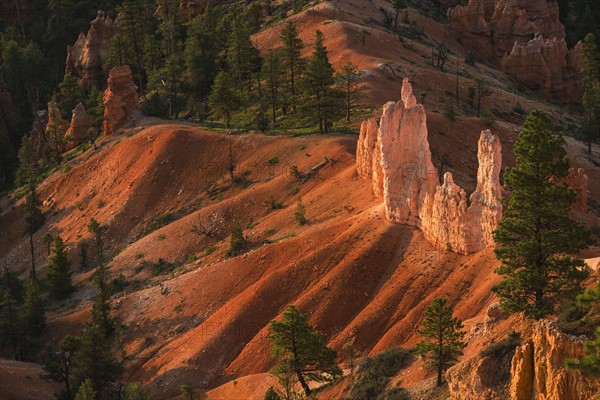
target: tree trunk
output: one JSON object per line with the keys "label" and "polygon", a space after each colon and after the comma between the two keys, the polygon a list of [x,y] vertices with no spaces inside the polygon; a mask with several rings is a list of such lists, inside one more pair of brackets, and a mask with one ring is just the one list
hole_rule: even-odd
{"label": "tree trunk", "polygon": [[29,234],[30,242],[31,262],[31,275],[34,280],[37,280],[36,276],[35,263],[34,247],[33,238],[33,233],[31,233]]}
{"label": "tree trunk", "polygon": [[310,396],[312,392],[310,388],[304,379],[301,372],[297,370],[296,369],[296,373],[299,381],[301,385],[304,390],[307,397],[311,397]]}

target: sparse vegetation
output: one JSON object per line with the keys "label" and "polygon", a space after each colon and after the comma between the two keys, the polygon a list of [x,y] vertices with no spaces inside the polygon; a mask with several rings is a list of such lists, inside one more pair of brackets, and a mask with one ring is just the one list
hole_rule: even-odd
{"label": "sparse vegetation", "polygon": [[229,257],[234,257],[243,253],[247,245],[245,235],[244,237],[243,231],[239,223],[237,223],[232,230],[230,238],[230,245],[229,249],[227,253]]}
{"label": "sparse vegetation", "polygon": [[452,316],[453,312],[452,308],[447,305],[447,300],[443,298],[435,298],[432,303],[425,311],[425,318],[418,332],[424,337],[416,346],[416,352],[425,358],[425,366],[434,370],[437,372],[437,387],[441,386],[443,382],[442,376],[444,371],[457,362],[458,357],[463,354],[463,348],[467,346],[463,339],[466,334],[463,330],[462,322],[458,319]]}
{"label": "sparse vegetation", "polygon": [[304,206],[302,202],[302,198],[300,196],[297,201],[296,211],[295,211],[294,215],[295,221],[296,219],[297,224],[301,226],[306,224],[307,220],[305,216],[305,210]]}
{"label": "sparse vegetation", "polygon": [[[367,357],[366,359],[359,363],[356,380],[351,389],[351,400],[367,400],[385,398],[383,399],[394,398],[392,395],[406,396],[406,391],[400,388],[394,393],[388,393],[384,391],[388,385],[390,378],[399,372],[413,356],[411,353],[403,349],[392,348],[376,355],[372,358]],[[398,397],[402,399],[405,397]]]}

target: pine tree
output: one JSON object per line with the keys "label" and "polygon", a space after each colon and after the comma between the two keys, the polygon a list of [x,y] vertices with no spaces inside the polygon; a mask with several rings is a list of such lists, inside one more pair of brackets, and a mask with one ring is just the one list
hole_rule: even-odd
{"label": "pine tree", "polygon": [[562,138],[551,134],[549,117],[542,110],[534,110],[526,120],[524,128],[513,148],[516,156],[516,166],[506,171],[505,182],[510,191],[503,218],[494,234],[496,256],[503,264],[495,271],[505,279],[492,290],[499,295],[501,305],[510,312],[524,312],[526,316],[538,319],[554,312],[556,303],[564,296],[571,296],[580,291],[580,284],[588,274],[588,269],[583,261],[569,255],[587,247],[590,242],[589,232],[582,226],[569,218],[571,206],[575,199],[575,193],[566,184],[558,183],[568,175],[569,163]]}
{"label": "pine tree", "polygon": [[334,71],[329,61],[326,48],[323,44],[323,35],[321,31],[317,31],[313,54],[305,69],[302,81],[303,97],[303,103],[302,107],[307,117],[314,119],[318,124],[320,134],[328,132],[330,124],[336,112],[339,111],[339,96],[331,87],[335,83],[334,76]]}
{"label": "pine tree", "polygon": [[189,400],[193,400],[194,396],[194,389],[190,386],[186,384],[184,384],[180,386],[180,389],[181,395],[184,399]]}
{"label": "pine tree", "polygon": [[281,32],[281,39],[283,44],[284,64],[289,73],[291,95],[292,97],[292,104],[295,105],[296,87],[296,82],[299,75],[300,75],[303,62],[301,55],[304,45],[293,22],[289,21]]}
{"label": "pine tree", "polygon": [[96,400],[96,392],[94,389],[92,381],[88,378],[86,378],[83,382],[78,391],[75,397],[75,400]]}
{"label": "pine tree", "polygon": [[38,157],[32,142],[28,135],[24,135],[21,140],[21,146],[18,152],[19,166],[16,175],[16,181],[18,185],[26,185],[37,183],[37,178],[39,171]]}
{"label": "pine tree", "polygon": [[85,95],[83,90],[79,85],[76,78],[68,72],[64,77],[62,82],[58,86],[58,90],[56,94],[56,103],[61,113],[62,118],[69,120],[71,116],[72,111],[79,102],[83,102]]}
{"label": "pine tree", "polygon": [[400,10],[405,9],[406,5],[404,0],[391,0],[392,6],[395,12],[394,24],[394,28],[396,28],[397,30],[398,18]]}
{"label": "pine tree", "polygon": [[21,349],[20,350],[23,335],[22,328],[22,322],[19,316],[18,309],[18,305],[16,300],[10,291],[6,291],[0,301],[0,348],[8,345],[12,345],[13,352],[15,361],[16,360],[20,359]]}
{"label": "pine tree", "polygon": [[38,281],[33,279],[29,279],[26,286],[24,301],[24,317],[26,328],[32,334],[37,335],[44,331],[46,321],[45,320],[45,304],[41,294],[41,290]]}
{"label": "pine tree", "polygon": [[65,299],[74,289],[71,282],[70,262],[68,259],[68,255],[63,240],[57,235],[54,240],[53,254],[50,257],[48,276],[49,290],[52,297],[58,300]]}
{"label": "pine tree", "polygon": [[108,272],[104,264],[100,264],[97,268],[92,278],[96,291],[93,301],[92,310],[92,323],[100,328],[106,337],[114,330],[114,324],[110,314],[111,307],[110,300],[111,295],[110,280],[108,276]]}
{"label": "pine tree", "polygon": [[350,62],[341,67],[341,70],[335,75],[340,85],[345,97],[346,122],[350,122],[351,118],[351,112],[357,102],[362,96],[361,88],[359,86],[359,82],[363,75],[356,65]]}
{"label": "pine tree", "polygon": [[298,225],[302,226],[302,225],[306,224],[307,221],[305,215],[305,210],[304,206],[302,202],[302,198],[300,196],[297,201],[297,205],[296,210],[294,214],[295,219]]}
{"label": "pine tree", "polygon": [[148,388],[136,382],[128,383],[125,387],[122,392],[121,400],[152,400],[151,394]]}
{"label": "pine tree", "polygon": [[92,217],[89,222],[87,226],[89,232],[93,234],[99,260],[99,264],[103,263],[103,232],[104,230],[102,225],[101,225]]}
{"label": "pine tree", "polygon": [[29,194],[27,196],[25,206],[25,218],[27,225],[26,233],[29,235],[31,263],[31,276],[33,279],[37,279],[35,265],[35,250],[33,236],[43,225],[45,220],[45,216],[40,209],[40,202],[37,196],[36,187],[35,183],[31,182],[28,185]]}
{"label": "pine tree", "polygon": [[283,312],[281,321],[272,320],[269,327],[269,339],[272,345],[272,353],[278,363],[272,373],[285,382],[290,376],[294,376],[300,383],[306,395],[310,396],[312,392],[308,385],[307,381],[324,382],[329,382],[342,374],[336,362],[337,353],[326,346],[326,338],[324,334],[313,329],[307,322],[307,316],[299,312],[295,306],[289,304]]}
{"label": "pine tree", "polygon": [[463,341],[465,334],[462,323],[459,319],[452,317],[453,309],[447,305],[447,300],[442,298],[435,298],[432,303],[425,311],[425,317],[418,332],[423,336],[423,340],[416,344],[417,353],[425,357],[426,361],[425,365],[437,371],[437,387],[442,385],[442,376],[443,372],[456,363],[459,356],[463,354],[463,349],[467,343]]}
{"label": "pine tree", "polygon": [[251,84],[251,73],[253,69],[253,63],[256,55],[253,50],[254,46],[252,45],[250,31],[241,16],[234,18],[232,30],[229,36],[227,48],[226,59],[228,71],[232,78],[237,84],[239,94],[241,95],[244,91],[244,82]]}
{"label": "pine tree", "polygon": [[228,251],[228,256],[236,256],[242,253],[246,246],[246,239],[244,236],[243,231],[239,223],[237,223],[232,230],[230,241],[230,247]]}
{"label": "pine tree", "polygon": [[269,92],[272,114],[272,119],[273,123],[276,123],[277,111],[279,104],[279,92],[281,83],[282,69],[281,58],[279,53],[275,52],[271,52],[267,57],[265,67],[267,88]]}
{"label": "pine tree", "polygon": [[228,128],[230,128],[231,114],[239,108],[240,101],[236,92],[231,83],[232,79],[228,73],[222,70],[216,77],[209,99],[209,105],[215,117],[220,118],[224,117]]}
{"label": "pine tree", "polygon": [[588,146],[588,153],[591,153],[591,144],[600,138],[600,54],[596,42],[595,36],[590,32],[585,38],[583,45],[584,52],[583,65],[580,74],[580,85],[583,90],[582,103],[584,110],[584,131]]}
{"label": "pine tree", "polygon": [[78,366],[76,373],[78,383],[89,379],[91,388],[95,391],[98,398],[108,398],[113,390],[110,384],[116,381],[120,376],[122,372],[122,367],[113,357],[108,339],[106,338],[102,328],[96,324],[90,323],[86,327],[82,335],[75,360]]}
{"label": "pine tree", "polygon": [[211,6],[208,4],[204,13],[195,17],[188,26],[187,35],[187,39],[185,43],[184,56],[186,71],[186,77],[189,84],[190,95],[194,103],[202,106],[204,110],[199,110],[200,117],[203,118],[208,114],[208,98],[210,90],[218,71],[217,66],[219,59],[219,53],[222,47],[217,29],[217,22],[215,14]]}
{"label": "pine tree", "polygon": [[[580,370],[584,373],[592,377],[600,377],[600,326],[595,327],[595,339],[583,342],[587,353],[578,359],[567,359],[566,362],[567,367]],[[581,294],[577,296],[577,303],[587,309],[587,313],[582,319],[589,319],[588,323],[594,324],[594,315],[598,315],[600,308],[600,282],[593,288],[587,289]]]}

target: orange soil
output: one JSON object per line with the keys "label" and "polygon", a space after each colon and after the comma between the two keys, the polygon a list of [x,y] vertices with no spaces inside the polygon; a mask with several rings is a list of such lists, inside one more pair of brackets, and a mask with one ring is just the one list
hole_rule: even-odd
{"label": "orange soil", "polygon": [[[46,225],[35,235],[37,267],[43,277],[48,265],[42,239],[46,232],[60,235],[71,248],[79,304],[64,306],[50,313],[46,340],[56,342],[66,333],[78,333],[88,317],[91,297],[90,272],[78,270],[77,242],[90,236],[86,226],[91,216],[107,226],[106,254],[116,255],[109,265],[112,275],[122,274],[133,284],[114,298],[115,315],[124,326],[122,341],[126,355],[126,379],[148,383],[158,399],[174,398],[183,382],[208,391],[208,399],[259,399],[273,380],[264,374],[273,366],[266,337],[268,324],[290,302],[309,315],[309,321],[330,338],[330,344],[338,350],[350,339],[367,356],[394,346],[412,345],[419,339],[416,330],[424,309],[435,296],[446,296],[469,328],[482,320],[487,307],[494,299],[489,288],[500,279],[492,271],[498,265],[490,249],[467,257],[435,250],[417,229],[385,222],[381,201],[373,197],[369,183],[358,178],[354,167],[356,135],[297,137],[217,134],[182,124],[156,124],[105,139],[97,151],[89,150],[70,162],[71,171],[53,173],[38,189],[49,210]],[[307,46],[311,46],[315,29],[323,29],[330,56],[336,67],[350,60],[374,75],[366,79],[367,104],[379,106],[386,100],[398,100],[401,81],[377,66],[387,59],[400,68],[399,75],[415,77],[418,97],[427,92],[429,138],[436,167],[447,152],[447,167],[467,193],[475,189],[477,139],[484,126],[478,118],[459,117],[453,123],[433,110],[442,108],[439,93],[454,89],[454,76],[429,67],[430,48],[408,39],[402,42],[376,25],[365,25],[365,19],[382,17],[370,1],[342,1],[338,11],[328,2],[293,17]],[[2,264],[26,273],[29,266],[29,245],[23,234],[22,200],[13,205],[4,197],[0,201],[0,257]],[[515,100],[502,74],[480,65],[473,67],[460,65],[467,73],[484,76],[499,85],[483,104],[510,112]],[[589,157],[579,142],[567,140],[572,164],[585,167],[590,179],[590,197],[597,202],[600,198],[599,146]],[[428,36],[449,46],[462,60],[466,52],[440,24],[410,12]],[[231,227],[239,221],[249,241],[250,252],[230,259],[226,254]],[[504,166],[513,165],[512,144],[516,140],[515,125],[499,121],[491,129],[502,138]],[[499,323],[492,335],[479,335],[475,329],[466,356],[475,354],[494,337],[501,337],[514,320]],[[321,162],[325,156],[334,160],[304,184],[294,181],[288,171],[293,164],[303,171]],[[256,35],[256,42],[263,52],[278,46],[280,24]],[[144,230],[157,215],[180,212],[183,217],[145,236]],[[413,385],[427,377],[417,362],[397,378],[406,386]],[[154,276],[142,263],[156,263],[160,258],[180,267],[172,274]],[[192,228],[211,220],[222,221],[212,238],[192,232]],[[303,199],[309,224],[297,227],[293,215],[298,197]],[[558,107],[520,99],[526,110],[542,105],[558,120],[566,120]],[[246,176],[246,185],[229,183],[230,144],[237,176]],[[324,390],[323,398],[339,398],[347,388],[344,383]],[[597,223],[597,215],[577,215],[589,224]],[[270,210],[271,198],[284,205],[284,209]],[[368,30],[365,47],[360,42],[361,30]],[[266,162],[275,156],[280,162],[272,168]],[[585,256],[599,256],[596,247]],[[217,250],[204,254],[212,245]]]}

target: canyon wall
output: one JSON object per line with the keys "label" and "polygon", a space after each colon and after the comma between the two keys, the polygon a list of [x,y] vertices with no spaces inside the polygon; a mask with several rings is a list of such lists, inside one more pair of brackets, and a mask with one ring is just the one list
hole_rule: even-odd
{"label": "canyon wall", "polygon": [[600,389],[600,382],[584,375],[576,370],[565,369],[565,360],[569,358],[580,358],[584,353],[583,338],[562,333],[557,328],[555,322],[544,320],[533,322],[533,326],[520,324],[520,328],[527,332],[522,334],[523,338],[511,358],[497,355],[477,356],[459,363],[448,370],[445,375],[452,400],[476,400],[499,399],[524,400],[570,400],[593,399]]}
{"label": "canyon wall", "polygon": [[564,39],[544,39],[541,35],[523,44],[515,42],[511,51],[505,55],[502,61],[502,69],[510,76],[527,87],[546,97],[576,103],[580,102],[581,92],[578,83],[578,72],[582,66],[583,48],[581,42],[570,51]]}
{"label": "canyon wall", "polygon": [[439,248],[465,254],[475,252],[493,244],[492,233],[501,217],[502,207],[500,202],[501,190],[499,179],[501,164],[501,147],[499,139],[488,130],[482,132],[479,141],[477,187],[468,200],[465,191],[456,185],[450,172],[445,173],[443,185],[439,185],[438,172],[433,165],[427,136],[426,115],[424,107],[416,102],[410,82],[405,78],[402,89],[402,101],[385,103],[379,127],[373,118],[362,123],[357,149],[357,170],[360,177],[372,181],[374,194],[383,200],[386,216],[389,221],[421,228],[428,240]]}
{"label": "canyon wall", "polygon": [[565,30],[559,19],[559,7],[555,0],[470,0],[466,6],[458,5],[448,10],[448,20],[450,28],[459,36],[467,47],[489,62],[499,63],[505,54],[510,52],[515,42],[523,44],[534,38],[535,35],[541,35],[545,37],[563,39],[565,35]]}
{"label": "canyon wall", "polygon": [[114,67],[109,73],[108,86],[103,96],[104,110],[104,132],[107,137],[118,129],[132,124],[139,114],[139,103],[137,93],[137,89],[132,79],[132,74],[129,66]]}
{"label": "canyon wall", "polygon": [[65,72],[70,73],[76,77],[81,85],[92,85],[99,86],[99,83],[104,80],[103,61],[105,55],[109,48],[110,42],[116,31],[115,25],[110,17],[105,15],[104,11],[98,11],[97,16],[90,24],[90,28],[87,35],[82,32],[73,46],[68,46]]}
{"label": "canyon wall", "polygon": [[580,372],[565,369],[564,362],[567,358],[580,358],[584,353],[583,340],[579,337],[568,335],[559,331],[554,322],[543,320],[535,323],[534,329],[530,339],[518,347],[512,360],[510,390],[510,398],[514,400],[553,399],[570,400],[591,399],[600,389],[600,382],[584,378]]}

